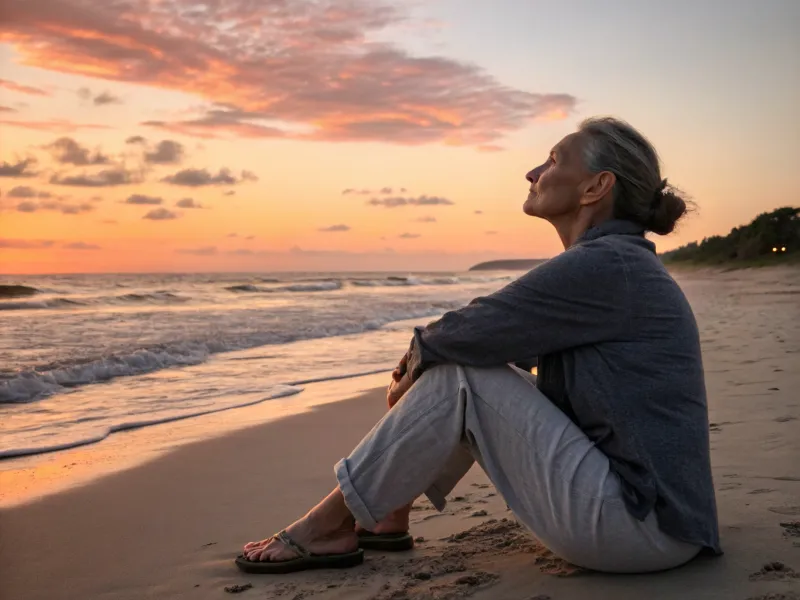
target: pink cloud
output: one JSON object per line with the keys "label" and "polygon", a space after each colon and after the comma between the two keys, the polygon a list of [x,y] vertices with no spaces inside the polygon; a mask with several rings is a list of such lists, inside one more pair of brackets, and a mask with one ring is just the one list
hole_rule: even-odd
{"label": "pink cloud", "polygon": [[567,94],[533,93],[504,86],[479,67],[438,56],[416,57],[393,45],[374,41],[376,36],[408,20],[399,6],[380,0],[332,0],[322,3],[311,0],[209,0],[200,5],[191,0],[156,2],[149,0],[115,0],[104,4],[89,0],[24,0],[6,7],[0,41],[14,45],[25,65],[102,79],[137,83],[196,94],[214,104],[215,108],[193,118],[174,121],[148,121],[147,126],[207,139],[221,136],[336,141],[381,141],[408,145],[434,143],[492,147],[497,140],[535,120],[564,119],[575,107],[576,98]]}
{"label": "pink cloud", "polygon": [[[39,88],[16,83],[5,79],[0,79],[0,88],[4,88],[13,91],[30,95],[47,96],[52,95],[48,92]],[[2,34],[0,34],[0,39],[2,38]]]}
{"label": "pink cloud", "polygon": [[[87,130],[109,129],[109,126],[94,124],[82,124],[60,119],[54,119],[47,121],[27,121],[5,120],[0,120],[0,125],[59,133],[71,133],[80,130]],[[1,40],[3,35],[0,35]]]}

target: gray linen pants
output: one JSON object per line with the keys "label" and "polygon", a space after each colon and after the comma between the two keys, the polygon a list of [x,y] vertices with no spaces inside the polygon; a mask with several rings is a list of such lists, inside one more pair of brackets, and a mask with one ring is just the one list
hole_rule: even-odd
{"label": "gray linen pants", "polygon": [[447,495],[474,464],[479,463],[519,521],[553,552],[576,565],[605,572],[650,572],[676,567],[692,559],[700,548],[668,536],[660,530],[653,512],[642,522],[631,516],[625,507],[618,477],[610,471],[608,458],[586,437],[582,430],[536,388],[534,376],[510,366],[485,369],[444,365],[427,370],[405,395],[366,436],[348,458],[342,459],[334,469],[348,509],[360,524],[369,529],[385,516],[424,493],[438,510],[444,510]]}

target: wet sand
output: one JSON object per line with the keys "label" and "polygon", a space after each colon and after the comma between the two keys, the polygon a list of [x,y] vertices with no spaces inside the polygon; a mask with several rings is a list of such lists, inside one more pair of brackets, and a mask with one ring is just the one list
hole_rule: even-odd
{"label": "wet sand", "polygon": [[369,553],[364,565],[345,571],[324,571],[283,576],[255,576],[239,573],[232,561],[244,542],[271,534],[298,517],[334,485],[332,465],[348,452],[385,411],[382,389],[352,399],[315,407],[309,412],[188,444],[134,467],[0,512],[0,599],[5,600],[224,598],[236,593],[243,598],[300,600],[461,598],[522,600],[639,599],[799,600],[800,596],[800,310],[795,287],[771,289],[761,274],[738,273],[707,280],[682,280],[700,322],[710,404],[712,452],[724,557],[697,560],[681,568],[660,574],[623,576],[584,572],[555,557],[519,527],[481,470],[475,468],[454,491],[445,513],[439,514],[422,498],[412,511],[412,532],[419,540],[414,551],[401,554]]}

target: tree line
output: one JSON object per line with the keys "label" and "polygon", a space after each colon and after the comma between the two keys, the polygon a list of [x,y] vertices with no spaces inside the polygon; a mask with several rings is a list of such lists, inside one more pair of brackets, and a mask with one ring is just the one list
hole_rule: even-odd
{"label": "tree line", "polygon": [[756,262],[768,264],[772,260],[797,259],[800,255],[800,207],[784,207],[770,212],[760,214],[749,224],[733,228],[728,235],[707,237],[700,242],[693,242],[673,250],[661,254],[662,261],[669,263],[680,262],[706,264],[717,264],[733,262]]}

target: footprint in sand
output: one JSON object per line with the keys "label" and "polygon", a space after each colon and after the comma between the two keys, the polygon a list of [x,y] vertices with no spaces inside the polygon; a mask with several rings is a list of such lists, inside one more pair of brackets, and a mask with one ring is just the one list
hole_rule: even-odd
{"label": "footprint in sand", "polygon": [[800,600],[800,594],[790,591],[786,592],[770,592],[762,595],[749,597],[747,600]]}
{"label": "footprint in sand", "polygon": [[779,525],[784,528],[784,536],[789,537],[800,537],[800,521],[790,521],[786,522],[780,522]]}
{"label": "footprint in sand", "polygon": [[774,561],[769,563],[764,564],[760,570],[754,573],[749,576],[750,581],[779,581],[800,579],[800,574],[792,568],[779,561]]}
{"label": "footprint in sand", "polygon": [[718,486],[718,490],[721,491],[726,491],[736,489],[742,486],[742,484],[738,482],[733,482],[729,483],[724,483]]}
{"label": "footprint in sand", "polygon": [[787,506],[769,507],[767,508],[772,512],[778,514],[790,516],[800,515],[800,505],[785,505]]}
{"label": "footprint in sand", "polygon": [[777,491],[776,490],[768,488],[759,488],[748,492],[748,494],[753,495],[771,493],[775,491]]}
{"label": "footprint in sand", "polygon": [[437,513],[439,512],[430,515],[427,515],[416,521],[415,522],[415,523],[419,523],[427,521],[436,518],[447,516],[447,513]]}

